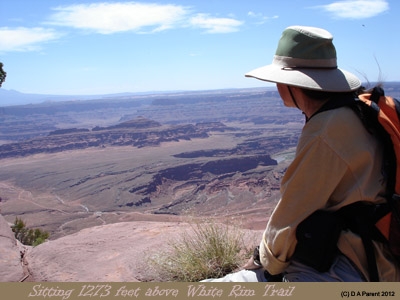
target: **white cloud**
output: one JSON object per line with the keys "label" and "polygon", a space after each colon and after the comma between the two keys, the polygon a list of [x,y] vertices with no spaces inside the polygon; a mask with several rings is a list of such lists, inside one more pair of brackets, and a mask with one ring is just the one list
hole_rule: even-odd
{"label": "white cloud", "polygon": [[34,28],[30,28],[20,27],[16,28],[0,27],[0,52],[21,51],[33,51],[41,49],[40,44],[57,38],[60,36],[56,32],[51,29],[47,29],[38,27]]}
{"label": "white cloud", "polygon": [[362,19],[372,17],[384,12],[389,9],[389,5],[387,1],[383,0],[347,0],[345,1],[340,1],[332,3],[327,5],[318,6],[315,8],[321,8],[328,12],[334,14],[332,15],[339,18],[354,19]]}
{"label": "white cloud", "polygon": [[272,19],[275,19],[280,18],[276,15],[271,17],[266,16],[261,13],[257,13],[250,11],[248,12],[248,16],[255,20],[257,25],[261,25]]}
{"label": "white cloud", "polygon": [[176,5],[165,5],[130,2],[118,2],[116,3],[105,3],[83,4],[64,6],[53,8],[57,12],[50,16],[50,24],[89,30],[103,34],[109,34],[117,32],[130,31],[140,31],[144,29],[152,28],[151,32],[156,32],[172,28],[184,18],[189,12],[187,8]]}
{"label": "white cloud", "polygon": [[192,26],[200,28],[206,29],[206,33],[227,33],[234,32],[238,31],[243,22],[230,18],[220,18],[212,17],[207,14],[198,14],[191,18],[190,22]]}
{"label": "white cloud", "polygon": [[109,34],[126,31],[134,31],[138,33],[153,33],[177,27],[184,27],[188,25],[195,27],[206,29],[206,33],[225,33],[237,31],[239,26],[243,24],[243,22],[230,18],[222,18],[212,17],[207,14],[199,14],[192,16],[189,8],[173,4],[167,5],[132,2],[125,2],[85,4],[82,4],[58,7],[53,9],[57,12],[50,16],[49,24],[89,30],[103,34]]}

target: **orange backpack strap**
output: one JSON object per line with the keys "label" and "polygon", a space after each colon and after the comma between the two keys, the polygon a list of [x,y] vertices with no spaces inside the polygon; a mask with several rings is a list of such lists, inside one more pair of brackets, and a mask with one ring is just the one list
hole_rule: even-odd
{"label": "orange backpack strap", "polygon": [[397,100],[390,97],[385,96],[382,88],[378,87],[374,89],[373,94],[365,94],[359,95],[359,99],[366,104],[372,108],[377,112],[377,119],[380,124],[390,137],[395,157],[395,172],[393,180],[393,185],[391,188],[393,193],[400,194],[400,104]]}
{"label": "orange backpack strap", "polygon": [[390,138],[392,157],[390,162],[392,170],[390,172],[388,186],[388,195],[387,199],[391,210],[388,214],[382,217],[376,224],[376,226],[382,234],[388,240],[390,248],[395,257],[400,258],[400,102],[394,98],[385,96],[382,88],[378,87],[373,90],[372,94],[363,94],[359,96],[359,99],[377,112],[377,118],[379,123]]}
{"label": "orange backpack strap", "polygon": [[389,240],[390,236],[390,230],[392,213],[388,213],[378,221],[375,225],[377,228],[385,238],[387,240]]}

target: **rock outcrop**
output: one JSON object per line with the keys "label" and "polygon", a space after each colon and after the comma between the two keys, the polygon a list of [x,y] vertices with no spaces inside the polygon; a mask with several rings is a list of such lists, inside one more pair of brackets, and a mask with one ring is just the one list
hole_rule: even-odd
{"label": "rock outcrop", "polygon": [[48,241],[36,247],[23,246],[15,239],[9,223],[0,215],[0,282],[37,281],[66,281],[70,282],[83,281],[105,282],[122,281],[138,281],[147,274],[143,263],[151,252],[161,248],[166,244],[166,240],[176,237],[183,229],[188,228],[187,223],[169,222],[149,222],[143,221],[118,223],[84,229],[76,233],[56,240]]}
{"label": "rock outcrop", "polygon": [[74,234],[52,241],[47,242],[31,249],[26,256],[32,276],[30,281],[62,281],[75,282],[79,281],[100,282],[112,282],[119,281],[124,282],[141,281],[146,275],[148,267],[147,259],[150,255],[160,251],[167,245],[167,241],[176,238],[181,231],[188,228],[187,223],[169,222],[152,222],[138,221],[136,222],[126,222],[88,228]]}
{"label": "rock outcrop", "polygon": [[17,282],[23,280],[25,276],[24,270],[21,258],[21,251],[23,247],[16,240],[8,222],[0,214],[0,282]]}
{"label": "rock outcrop", "polygon": [[[168,247],[168,243],[179,238],[183,231],[190,231],[190,224],[183,222],[157,222],[145,221],[125,222],[105,225],[84,229],[76,233],[54,240],[48,241],[35,247],[29,247],[24,257],[24,261],[29,272],[29,276],[24,275],[21,265],[19,253],[14,241],[10,236],[9,224],[1,217],[1,232],[7,236],[1,236],[0,269],[0,281],[6,282],[22,280],[40,282],[124,282],[151,281],[155,279],[155,275],[151,273],[151,265],[149,265],[149,258],[160,253]],[[253,242],[261,236],[262,231],[245,231],[246,237]]]}
{"label": "rock outcrop", "polygon": [[91,130],[74,128],[52,131],[47,137],[40,137],[16,143],[12,143],[0,145],[0,159],[12,157],[21,157],[41,153],[54,153],[69,150],[76,150],[97,147],[120,146],[131,146],[138,147],[157,146],[164,142],[184,140],[190,140],[194,138],[207,138],[210,131],[223,131],[227,129],[225,125],[219,122],[199,124],[194,125],[190,124],[182,125],[171,125],[163,126],[157,122],[143,118],[137,118],[137,119],[121,123],[117,125],[105,128],[101,127],[96,127]]}

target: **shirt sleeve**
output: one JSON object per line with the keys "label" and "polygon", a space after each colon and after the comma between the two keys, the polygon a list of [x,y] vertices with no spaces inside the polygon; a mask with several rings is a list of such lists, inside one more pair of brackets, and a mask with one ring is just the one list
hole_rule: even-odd
{"label": "shirt sleeve", "polygon": [[348,166],[341,158],[319,135],[315,137],[300,139],[295,159],[291,164],[286,172],[281,185],[281,198],[276,207],[269,220],[260,245],[260,257],[263,267],[271,274],[279,274],[288,266],[290,257],[293,255],[297,243],[296,236],[296,228],[302,221],[315,211],[322,208],[326,208],[329,199],[332,194],[348,170]]}

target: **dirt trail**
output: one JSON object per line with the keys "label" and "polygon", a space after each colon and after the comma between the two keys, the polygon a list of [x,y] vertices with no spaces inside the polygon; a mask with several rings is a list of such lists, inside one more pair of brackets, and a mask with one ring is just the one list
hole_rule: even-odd
{"label": "dirt trail", "polygon": [[[29,191],[23,190],[19,192],[18,199],[20,201],[24,201],[29,202],[37,206],[46,210],[53,211],[57,211],[66,214],[70,214],[70,212],[67,212],[63,210],[54,208],[47,207],[40,204],[35,201],[34,200],[33,194]],[[24,192],[28,194],[28,198],[23,196]]]}

